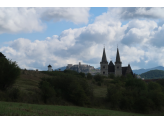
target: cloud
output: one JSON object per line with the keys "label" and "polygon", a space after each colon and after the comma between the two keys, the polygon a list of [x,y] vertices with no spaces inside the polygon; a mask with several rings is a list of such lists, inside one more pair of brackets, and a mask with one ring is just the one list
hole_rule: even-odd
{"label": "cloud", "polygon": [[89,16],[89,12],[90,8],[85,7],[85,8],[80,7],[76,8],[77,7],[69,8],[62,7],[60,8],[56,7],[52,8],[35,8],[31,7],[27,8],[26,7],[16,8],[17,7],[11,8],[10,7],[2,8],[1,6],[0,11],[0,34],[5,33],[19,33],[21,32],[30,33],[34,31],[42,31],[46,28],[46,24],[44,22],[53,20],[55,22],[63,20],[72,22],[76,24],[85,23],[85,25],[88,21]]}
{"label": "cloud", "polygon": [[0,34],[3,33],[11,33],[24,32],[41,31],[45,28],[45,25],[41,23],[41,22],[38,18],[38,16],[36,10],[33,8],[0,8]]}
{"label": "cloud", "polygon": [[[105,44],[106,53],[108,61],[112,60],[115,62],[117,46],[118,43],[122,64],[123,62],[123,66],[127,66],[129,62],[133,67],[138,68],[140,67],[136,65],[153,65],[157,66],[157,64],[164,65],[164,59],[161,58],[163,53],[164,54],[162,41],[164,37],[162,37],[164,26],[159,26],[157,22],[152,20],[142,20],[134,19],[130,21],[125,25],[122,26],[122,23],[116,18],[114,18],[107,12],[95,18],[95,22],[84,27],[73,29],[69,29],[65,30],[59,35],[55,35],[48,37],[44,40],[36,40],[32,42],[31,40],[23,38],[19,38],[15,40],[8,42],[9,46],[0,48],[0,51],[5,54],[8,58],[12,59],[18,62],[19,66],[22,68],[26,67],[27,69],[32,68],[43,70],[47,70],[48,63],[52,65],[53,69],[64,66],[68,64],[76,64],[80,62],[92,65],[94,64],[97,68],[101,60],[102,55],[103,51],[103,45]],[[49,19],[53,21],[53,17]],[[42,13],[43,9],[40,13]],[[157,46],[161,44],[161,46]]]}
{"label": "cloud", "polygon": [[137,19],[130,21],[127,25],[127,29],[125,31],[125,35],[121,42],[124,44],[133,46],[136,45],[140,44],[141,45],[145,43],[150,39],[150,35],[151,35],[154,29],[158,27],[156,22],[152,21],[144,20],[135,20]]}
{"label": "cloud", "polygon": [[53,20],[55,22],[63,20],[70,21],[76,23],[76,24],[83,23],[87,24],[88,23],[89,13],[90,8],[86,7],[55,7],[51,8],[46,8],[44,12],[41,13],[41,19],[48,21]]}
{"label": "cloud", "polygon": [[120,7],[118,8],[110,8],[109,7],[108,12],[111,17],[113,17],[125,20],[132,19],[146,19],[144,18],[151,19],[159,19],[164,18],[164,12],[163,14],[164,8],[162,7]]}
{"label": "cloud", "polygon": [[160,25],[157,30],[158,31],[156,31],[153,33],[149,42],[151,43],[151,45],[158,47],[164,47],[164,34],[163,36],[164,32],[164,24],[161,28]]}

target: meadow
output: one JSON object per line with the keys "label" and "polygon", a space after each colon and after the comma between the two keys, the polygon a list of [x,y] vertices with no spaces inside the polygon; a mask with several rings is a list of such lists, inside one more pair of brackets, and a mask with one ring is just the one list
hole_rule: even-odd
{"label": "meadow", "polygon": [[50,105],[46,105],[30,104],[24,103],[8,102],[4,102],[0,101],[0,115],[3,116],[143,116],[143,114],[131,113],[119,111],[109,110],[101,109],[89,108],[74,106],[68,106]]}

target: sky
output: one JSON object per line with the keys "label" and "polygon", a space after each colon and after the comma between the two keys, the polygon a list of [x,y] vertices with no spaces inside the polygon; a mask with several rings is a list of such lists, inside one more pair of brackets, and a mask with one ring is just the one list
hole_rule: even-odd
{"label": "sky", "polygon": [[95,67],[95,68],[100,67],[104,46],[105,46],[106,56],[109,63],[111,59],[114,63],[116,58],[117,44],[122,62],[122,66],[126,66],[130,63],[132,70],[143,68],[152,68],[158,66],[164,66],[164,8],[158,7],[0,7],[0,50],[7,58],[17,62],[20,68],[44,70],[48,70],[47,66],[50,64],[53,70],[54,69],[65,66],[68,64],[77,64],[80,62],[83,64],[88,64]]}

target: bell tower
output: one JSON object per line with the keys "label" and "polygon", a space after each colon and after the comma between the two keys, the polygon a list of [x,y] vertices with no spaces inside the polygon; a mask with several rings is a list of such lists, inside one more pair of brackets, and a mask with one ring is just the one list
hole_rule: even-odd
{"label": "bell tower", "polygon": [[115,76],[121,76],[122,74],[122,62],[120,61],[120,57],[118,47],[117,49],[116,57],[115,68]]}
{"label": "bell tower", "polygon": [[101,75],[109,76],[108,75],[108,64],[105,51],[105,47],[104,46],[103,52],[102,59],[100,63],[100,67]]}

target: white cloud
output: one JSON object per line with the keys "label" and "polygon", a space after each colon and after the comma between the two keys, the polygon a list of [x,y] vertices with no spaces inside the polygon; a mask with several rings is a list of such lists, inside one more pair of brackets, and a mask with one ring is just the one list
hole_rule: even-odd
{"label": "white cloud", "polygon": [[3,33],[11,33],[24,32],[41,31],[45,28],[45,27],[38,18],[38,15],[35,9],[33,8],[0,8],[0,34]]}
{"label": "white cloud", "polygon": [[15,33],[26,32],[41,31],[46,28],[45,21],[49,21],[53,20],[54,22],[63,20],[70,21],[76,24],[83,23],[87,24],[89,16],[89,12],[90,8],[84,7],[86,8],[78,7],[80,8],[75,7],[71,8],[62,7],[60,8],[56,7],[52,8],[27,8],[23,7],[19,8],[14,7],[14,8],[7,7],[5,8],[0,8],[0,34],[5,33]]}
{"label": "white cloud", "polygon": [[109,8],[108,11],[111,17],[117,18],[125,20],[130,19],[139,19],[139,18],[143,19],[147,18],[148,19],[159,19],[164,18],[164,12],[163,14],[164,8],[160,7],[120,7],[118,8]]}
{"label": "white cloud", "polygon": [[[59,35],[53,35],[52,37],[48,37],[44,40],[36,40],[33,42],[28,39],[20,38],[10,42],[8,47],[4,47],[0,48],[0,51],[6,55],[7,57],[17,61],[20,67],[33,68],[47,69],[48,64],[50,64],[55,68],[65,66],[68,64],[76,64],[80,61],[83,63],[93,64],[98,67],[101,60],[103,49],[103,45],[105,44],[107,58],[109,62],[112,59],[115,63],[117,43],[119,45],[119,49],[121,58],[123,65],[127,66],[129,62],[131,64],[135,63],[148,64],[152,61],[155,64],[160,64],[164,65],[164,60],[162,56],[164,52],[162,45],[158,49],[156,42],[160,42],[159,45],[162,44],[163,36],[163,32],[164,26],[160,27],[155,21],[151,20],[140,20],[134,19],[128,22],[126,25],[122,26],[122,23],[110,13],[111,11],[106,12],[108,13],[104,13],[96,18],[94,22],[85,27],[73,29],[69,29],[65,30]],[[132,65],[136,68],[140,68],[138,65]],[[79,23],[71,18],[68,18],[72,21]],[[49,19],[53,20],[54,18],[50,16]],[[119,12],[122,9],[118,9]],[[66,18],[64,16],[60,18]],[[37,8],[39,9],[35,11],[37,11],[41,8]]]}
{"label": "white cloud", "polygon": [[[90,8],[86,7],[71,7],[73,8],[69,7],[54,7],[52,8],[46,8],[44,12],[41,13],[41,18],[44,20],[48,21],[53,20],[54,22],[63,20],[70,21],[71,21],[77,24],[82,23],[86,23],[84,24],[88,23],[89,13]],[[43,9],[42,7],[41,9]]]}

